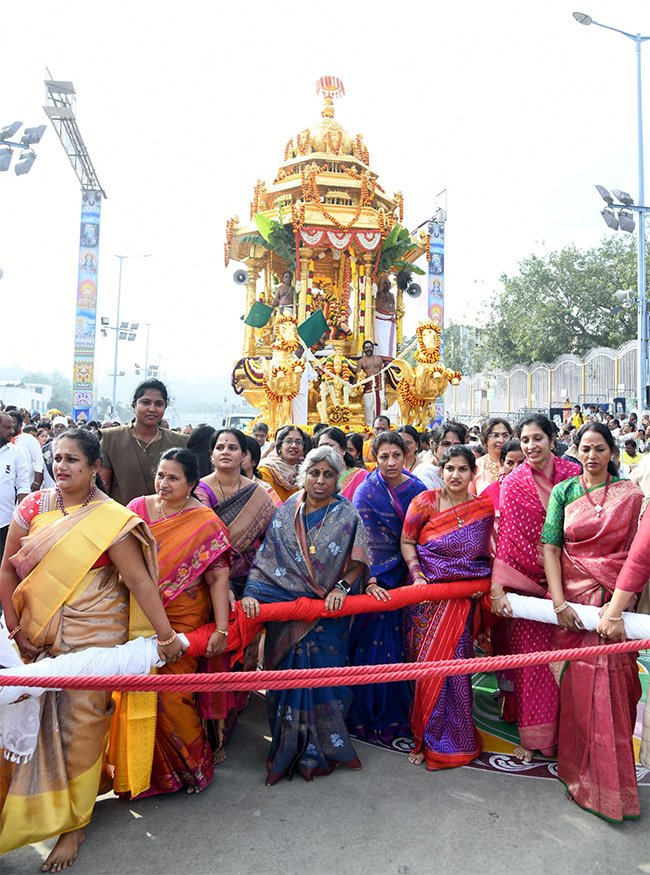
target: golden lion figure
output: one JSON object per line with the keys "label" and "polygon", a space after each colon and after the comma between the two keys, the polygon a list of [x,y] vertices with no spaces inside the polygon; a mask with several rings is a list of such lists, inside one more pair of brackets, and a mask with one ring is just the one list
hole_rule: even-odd
{"label": "golden lion figure", "polygon": [[397,398],[400,408],[402,423],[412,425],[421,432],[435,416],[435,400],[444,393],[449,383],[456,385],[461,381],[461,374],[446,368],[440,358],[441,330],[437,322],[426,321],[417,327],[417,339],[418,347],[415,353],[416,364],[415,369],[405,360],[395,360],[392,365],[399,369],[402,375],[397,386]]}
{"label": "golden lion figure", "polygon": [[263,374],[263,386],[268,405],[269,415],[269,428],[273,434],[283,425],[291,422],[291,402],[299,394],[302,375],[306,366],[294,355],[300,343],[297,333],[296,320],[287,315],[279,315],[275,323],[275,340],[272,347],[272,359],[258,358],[255,363]]}

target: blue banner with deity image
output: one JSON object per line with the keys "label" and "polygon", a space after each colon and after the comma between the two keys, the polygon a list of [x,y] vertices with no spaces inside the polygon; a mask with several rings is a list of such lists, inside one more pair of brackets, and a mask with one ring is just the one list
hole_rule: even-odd
{"label": "blue banner with deity image", "polygon": [[[433,322],[437,322],[441,329],[440,354],[444,362],[444,236],[445,228],[444,224],[436,222],[430,222],[428,228],[429,239],[427,297],[427,315]],[[444,398],[438,397],[435,403],[436,413],[434,422],[439,425],[444,419]]]}
{"label": "blue banner with deity image", "polygon": [[94,384],[94,360],[95,354],[98,266],[101,201],[101,192],[83,191],[82,198],[78,275],[75,321],[74,363],[73,386],[73,420],[94,418],[96,410]]}

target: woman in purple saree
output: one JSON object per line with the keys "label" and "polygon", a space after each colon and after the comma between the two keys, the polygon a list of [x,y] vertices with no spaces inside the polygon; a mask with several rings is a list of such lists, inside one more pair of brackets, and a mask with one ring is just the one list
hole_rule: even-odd
{"label": "woman in purple saree", "polygon": [[[376,597],[389,598],[390,591],[408,582],[407,568],[400,549],[400,538],[405,515],[413,498],[426,490],[426,486],[413,475],[403,469],[404,451],[402,438],[393,432],[382,432],[373,440],[373,450],[378,466],[357,489],[353,500],[367,531],[371,573],[368,592],[377,592]],[[353,699],[347,723],[352,734],[367,740],[388,743],[397,736],[410,735],[408,716],[412,698],[411,686],[407,680],[391,683],[357,685],[353,689]],[[398,663],[406,661],[401,633],[402,611],[396,610],[379,613],[361,614],[355,618],[350,631],[350,665]]]}

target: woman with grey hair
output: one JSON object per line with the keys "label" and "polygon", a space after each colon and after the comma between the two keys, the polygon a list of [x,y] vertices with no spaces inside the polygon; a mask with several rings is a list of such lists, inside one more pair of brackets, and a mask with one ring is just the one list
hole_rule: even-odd
{"label": "woman with grey hair", "polygon": [[345,464],[340,455],[333,450],[331,446],[327,445],[322,445],[310,451],[300,466],[296,480],[299,487],[304,489],[309,470],[322,462],[327,462],[328,465],[335,470],[338,477],[345,469]]}
{"label": "woman with grey hair", "polygon": [[[260,602],[290,602],[302,597],[322,600],[332,617],[311,623],[299,620],[268,623],[266,627],[265,668],[271,670],[344,666],[347,660],[349,618],[336,616],[350,590],[360,578],[366,583],[369,564],[365,529],[358,512],[350,502],[336,494],[338,479],[344,467],[341,458],[330,446],[313,449],[305,459],[298,474],[298,483],[303,487],[278,508],[251,568],[241,605],[248,618],[258,616]],[[310,782],[314,776],[330,774],[341,762],[355,770],[361,767],[344,723],[352,696],[348,687],[267,691],[267,708],[272,738],[266,785],[275,784],[280,778],[297,770]]]}

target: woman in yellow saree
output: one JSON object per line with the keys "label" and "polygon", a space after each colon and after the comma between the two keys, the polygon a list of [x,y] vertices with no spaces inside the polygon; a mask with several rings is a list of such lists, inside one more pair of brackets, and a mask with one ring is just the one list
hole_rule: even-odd
{"label": "woman in yellow saree", "polygon": [[[85,429],[71,429],[59,438],[53,463],[56,488],[33,493],[19,505],[10,526],[0,574],[0,593],[7,626],[25,661],[95,647],[109,647],[127,642],[130,629],[137,634],[150,622],[160,640],[160,656],[170,662],[179,658],[182,651],[165,613],[154,582],[157,572],[151,535],[141,519],[97,489],[94,481],[102,463],[98,438]],[[111,788],[103,756],[114,705],[110,692],[65,690],[45,693],[40,698],[40,731],[35,753],[28,761],[16,762],[0,757],[0,853],[58,835],[59,839],[42,870],[55,872],[72,864],[85,837],[83,828],[89,823],[97,794]],[[129,589],[136,600],[129,612]]]}

